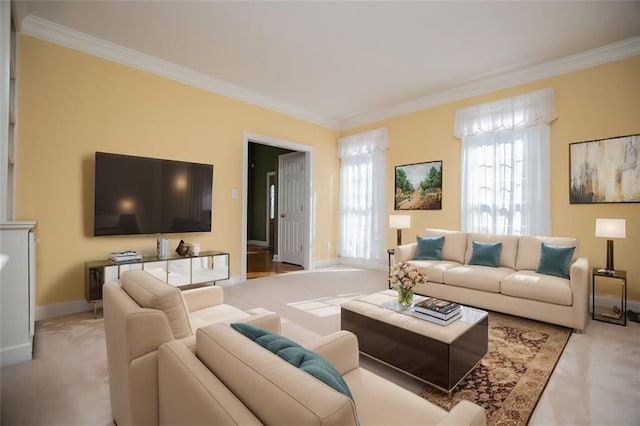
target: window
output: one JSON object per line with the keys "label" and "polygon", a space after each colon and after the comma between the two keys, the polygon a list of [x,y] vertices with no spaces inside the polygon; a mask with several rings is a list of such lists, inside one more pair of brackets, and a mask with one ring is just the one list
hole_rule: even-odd
{"label": "window", "polygon": [[515,235],[551,235],[550,215],[549,122],[556,118],[553,103],[553,89],[544,90],[485,104],[464,108],[456,112],[455,136],[462,139],[461,181],[461,222],[463,231]]}
{"label": "window", "polygon": [[339,255],[346,258],[367,259],[375,260],[384,258],[386,238],[385,217],[385,189],[386,151],[388,144],[386,127],[367,132],[343,138],[339,142],[339,156],[341,160],[340,182],[339,229],[338,251]]}

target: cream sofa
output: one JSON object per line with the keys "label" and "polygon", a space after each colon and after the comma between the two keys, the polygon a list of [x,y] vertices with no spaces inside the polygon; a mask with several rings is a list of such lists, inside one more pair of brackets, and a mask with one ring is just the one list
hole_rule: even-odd
{"label": "cream sofa", "polygon": [[[589,275],[589,263],[586,257],[577,257],[578,243],[576,239],[559,237],[511,236],[463,232],[428,228],[422,236],[426,238],[444,237],[441,253],[443,260],[414,260],[418,243],[404,244],[395,248],[395,262],[408,261],[426,270],[429,283],[416,285],[415,293],[449,300],[472,306],[565,326],[580,332],[585,328],[588,319]],[[543,242],[555,246],[571,246],[576,247],[571,260],[569,279],[535,272],[540,262]],[[498,267],[469,265],[474,241],[489,243],[502,242]]]}
{"label": "cream sofa", "polygon": [[275,333],[280,333],[280,317],[276,314],[268,312],[254,315],[223,303],[223,288],[215,286],[205,287],[184,291],[163,282],[142,270],[133,270],[122,273],[120,281],[107,283],[103,286],[103,304],[112,414],[117,425],[158,425],[158,398],[157,349],[162,343],[177,340],[187,348],[195,345],[194,331],[200,327],[212,323],[241,321],[254,323]]}
{"label": "cream sofa", "polygon": [[285,425],[412,425],[423,424],[456,425],[486,425],[486,417],[484,409],[468,401],[461,401],[449,412],[385,379],[359,367],[358,339],[351,332],[339,331],[323,338],[308,347],[331,364],[347,385],[353,399],[308,374],[226,325],[214,324],[197,330],[195,351],[190,350],[178,341],[167,342],[159,348],[160,425],[196,425],[204,424],[227,425],[257,425],[262,424]]}

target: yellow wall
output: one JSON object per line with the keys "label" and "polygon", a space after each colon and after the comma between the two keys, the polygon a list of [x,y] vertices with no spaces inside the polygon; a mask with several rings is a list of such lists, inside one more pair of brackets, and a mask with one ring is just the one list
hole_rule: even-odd
{"label": "yellow wall", "polygon": [[[393,211],[393,177],[395,165],[434,160],[443,160],[443,209],[438,211],[411,211],[413,229],[402,232],[405,241],[413,240],[424,227],[460,228],[460,141],[452,136],[455,109],[548,87],[555,88],[558,119],[551,124],[552,217],[553,235],[574,236],[580,240],[580,255],[588,257],[593,267],[605,265],[605,240],[594,237],[595,217],[615,217],[627,219],[627,239],[615,241],[615,266],[629,273],[629,299],[640,300],[640,267],[637,252],[640,235],[640,204],[569,205],[568,198],[568,147],[569,143],[640,132],[640,56],[623,60],[408,114],[340,133],[313,124],[23,35],[20,41],[17,219],[37,219],[37,306],[83,299],[83,262],[103,258],[111,251],[128,247],[149,254],[155,251],[155,237],[92,237],[93,155],[97,150],[147,156],[214,163],[213,232],[205,234],[172,235],[172,244],[179,238],[201,243],[203,249],[222,249],[231,252],[231,275],[240,275],[241,198],[231,200],[231,189],[242,189],[242,131],[247,131],[315,146],[315,261],[333,258],[337,231],[337,204],[339,188],[339,163],[337,157],[337,137],[387,125],[390,139],[387,174],[388,214]],[[395,245],[395,232],[388,230],[388,247]]]}
{"label": "yellow wall", "polygon": [[215,164],[212,233],[170,235],[172,246],[180,239],[200,243],[203,250],[225,250],[231,253],[231,276],[240,275],[241,198],[231,199],[231,189],[242,190],[242,132],[247,131],[315,147],[315,203],[323,209],[314,222],[317,238],[314,248],[316,261],[335,257],[335,252],[328,250],[328,242],[335,248],[335,200],[338,192],[339,164],[337,157],[337,132],[311,123],[212,93],[30,37],[20,36],[17,204],[16,220],[37,219],[37,278],[36,305],[43,305],[84,299],[83,265],[85,261],[105,259],[109,252],[129,248],[148,254],[155,253],[155,236],[121,237],[92,237],[93,205],[93,157],[95,150]]}
{"label": "yellow wall", "polygon": [[[387,159],[388,213],[393,213],[394,166],[433,160],[443,160],[443,209],[436,211],[402,211],[412,216],[412,230],[403,230],[403,241],[412,241],[426,226],[460,230],[460,140],[453,138],[453,124],[455,112],[458,108],[525,93],[547,87],[554,88],[558,119],[551,124],[551,179],[552,231],[554,236],[573,236],[579,239],[579,255],[589,257],[591,266],[603,267],[606,263],[606,240],[595,237],[595,219],[599,217],[625,218],[627,238],[623,240],[615,240],[615,268],[627,271],[629,300],[640,301],[640,265],[638,251],[640,247],[640,203],[578,205],[569,203],[569,143],[640,133],[640,55],[631,58],[570,73],[428,109],[375,123],[345,132],[341,136],[383,126],[388,126],[390,143]],[[389,229],[387,237],[388,247],[395,245],[395,231]]]}

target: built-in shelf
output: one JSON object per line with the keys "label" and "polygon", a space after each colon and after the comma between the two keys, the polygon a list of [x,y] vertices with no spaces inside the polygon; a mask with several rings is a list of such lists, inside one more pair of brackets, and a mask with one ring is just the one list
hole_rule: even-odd
{"label": "built-in shelf", "polygon": [[16,160],[16,127],[18,119],[17,105],[18,99],[17,93],[18,65],[18,26],[15,1],[1,1],[0,5],[2,9],[0,16],[0,39],[9,41],[1,43],[0,55],[4,64],[9,63],[8,74],[4,71],[1,75],[4,81],[0,86],[0,109],[3,115],[0,127],[0,221],[12,221],[15,216],[14,212]]}

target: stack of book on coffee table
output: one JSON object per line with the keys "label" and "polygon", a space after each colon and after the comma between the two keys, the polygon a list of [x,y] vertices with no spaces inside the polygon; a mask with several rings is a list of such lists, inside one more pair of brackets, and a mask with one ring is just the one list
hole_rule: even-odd
{"label": "stack of book on coffee table", "polygon": [[414,313],[416,317],[423,319],[442,325],[447,325],[459,319],[461,315],[461,308],[459,304],[431,297],[426,297],[424,300],[414,305]]}

